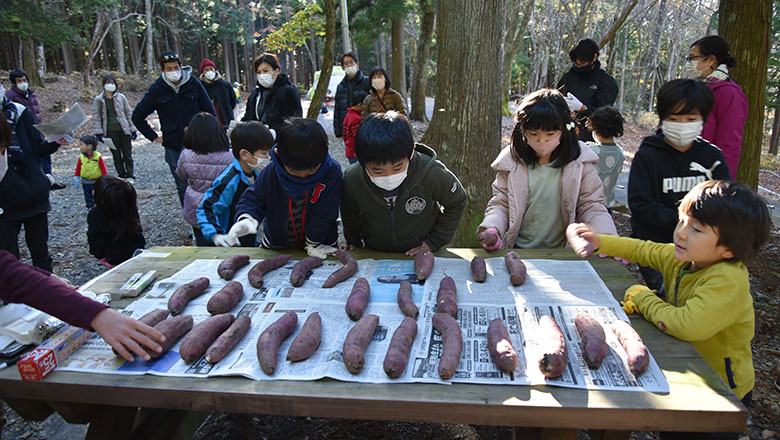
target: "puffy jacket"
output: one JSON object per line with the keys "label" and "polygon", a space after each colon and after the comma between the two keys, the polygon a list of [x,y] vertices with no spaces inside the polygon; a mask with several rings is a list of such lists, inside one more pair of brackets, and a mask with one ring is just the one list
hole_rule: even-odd
{"label": "puffy jacket", "polygon": [[[116,118],[122,128],[124,134],[129,135],[137,130],[131,119],[132,115],[132,110],[125,95],[115,92],[112,97],[116,114]],[[105,93],[101,93],[93,99],[93,116],[92,114],[93,132],[96,135],[102,135],[107,133],[107,127],[108,123],[107,119],[106,102]]]}
{"label": "puffy jacket", "polygon": [[337,87],[335,97],[333,124],[335,137],[343,137],[343,122],[349,108],[352,107],[352,95],[354,91],[362,90],[369,94],[370,89],[369,78],[359,70],[352,79],[347,76],[344,77]]}
{"label": "puffy jacket", "polygon": [[255,88],[252,92],[247,100],[247,105],[245,114],[241,121],[247,121],[258,120],[272,129],[278,131],[284,120],[291,117],[302,117],[302,111],[300,94],[296,86],[291,83],[286,74],[279,74],[273,85],[270,89],[264,87],[257,83]]}
{"label": "puffy jacket", "polygon": [[[600,67],[600,62],[597,60],[593,65],[592,69],[582,72],[573,67],[561,77],[556,86],[564,96],[570,92],[575,96],[586,106],[585,110],[576,113],[577,120],[583,125],[587,117],[600,107],[609,106],[613,105],[617,97],[619,90],[618,85],[615,79]],[[588,132],[588,139],[591,137]]]}
{"label": "puffy jacket", "polygon": [[39,108],[39,103],[37,97],[32,89],[28,88],[26,92],[22,92],[15,85],[6,91],[6,96],[13,101],[21,104],[31,110],[36,124],[41,123]]}
{"label": "puffy jacket", "polygon": [[236,95],[232,85],[223,79],[219,79],[209,82],[201,76],[201,80],[204,87],[214,106],[221,124],[226,127],[235,119],[233,110],[236,105]]}
{"label": "puffy jacket", "polygon": [[748,103],[746,97],[737,83],[730,79],[726,80],[710,79],[706,82],[714,94],[715,104],[705,124],[701,137],[721,149],[728,165],[731,178],[735,180],[741,153],[743,133],[748,111]]}
{"label": "puffy jacket", "polygon": [[184,149],[179,157],[176,172],[179,177],[187,181],[187,188],[185,192],[183,206],[183,216],[190,225],[197,226],[196,210],[200,205],[206,191],[210,189],[214,180],[235,160],[232,152],[228,151],[205,154],[198,154],[189,149]]}
{"label": "puffy jacket", "polygon": [[[561,215],[565,225],[577,222],[583,222],[588,224],[600,233],[617,235],[615,225],[606,207],[603,186],[596,167],[598,156],[585,143],[580,142],[581,153],[579,157],[562,167],[561,186]],[[495,227],[503,241],[503,247],[511,248],[515,245],[527,206],[529,194],[527,165],[512,158],[511,146],[503,148],[491,166],[498,174],[492,185],[493,195],[488,203],[483,221],[479,226],[479,230]]]}
{"label": "puffy jacket", "polygon": [[408,116],[407,112],[406,101],[398,92],[391,88],[388,88],[382,98],[378,98],[375,92],[370,93],[363,102],[361,115],[363,120],[372,113],[385,113],[386,111],[393,110],[406,116]]}

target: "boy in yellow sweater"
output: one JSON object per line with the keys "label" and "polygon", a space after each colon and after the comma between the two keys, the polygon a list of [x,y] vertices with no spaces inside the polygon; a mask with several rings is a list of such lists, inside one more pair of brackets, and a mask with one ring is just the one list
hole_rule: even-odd
{"label": "boy in yellow sweater", "polygon": [[87,209],[91,209],[94,205],[94,186],[97,179],[102,176],[107,174],[107,169],[104,161],[100,153],[96,151],[98,141],[96,137],[92,136],[83,136],[79,141],[80,154],[74,174],[74,182],[77,186],[81,185],[83,190]]}

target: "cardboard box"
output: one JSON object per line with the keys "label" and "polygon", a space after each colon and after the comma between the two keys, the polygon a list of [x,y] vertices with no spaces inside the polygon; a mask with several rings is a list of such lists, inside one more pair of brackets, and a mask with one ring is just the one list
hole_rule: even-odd
{"label": "cardboard box", "polygon": [[45,341],[18,361],[17,366],[22,379],[28,381],[42,380],[90,337],[94,334],[82,328],[66,325],[53,336]]}

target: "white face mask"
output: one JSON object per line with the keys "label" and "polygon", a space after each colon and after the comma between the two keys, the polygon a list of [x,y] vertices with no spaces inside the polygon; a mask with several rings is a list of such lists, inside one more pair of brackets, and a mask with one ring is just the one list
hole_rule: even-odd
{"label": "white face mask", "polygon": [[703,70],[698,70],[697,65],[698,67],[699,60],[691,60],[686,62],[684,69],[684,75],[688,78],[695,79],[701,77],[703,73]]}
{"label": "white face mask", "polygon": [[204,74],[204,77],[210,81],[214,80],[214,79],[216,76],[216,72],[212,70],[208,71]]}
{"label": "white face mask", "polygon": [[24,82],[17,84],[17,88],[23,92],[27,91],[27,90],[29,86],[28,82]]}
{"label": "white face mask", "polygon": [[676,146],[686,146],[692,143],[701,133],[703,129],[704,121],[686,122],[682,122],[662,121],[661,129],[666,139]]}
{"label": "white face mask", "polygon": [[352,65],[354,66],[351,66],[344,68],[345,73],[350,77],[352,77],[358,72],[358,68],[356,65]]}
{"label": "white face mask", "polygon": [[0,155],[0,181],[2,181],[7,171],[8,167],[8,153],[7,149],[1,154]]}
{"label": "white face mask", "polygon": [[257,160],[256,161],[255,165],[247,161],[247,166],[248,164],[249,168],[258,173],[269,164],[271,159],[269,158],[259,158],[255,156],[253,157]]}
{"label": "white face mask", "polygon": [[407,176],[408,168],[407,164],[407,168],[403,171],[399,173],[387,176],[374,176],[368,175],[370,180],[378,187],[386,191],[391,191],[399,187],[404,180]]}
{"label": "white face mask", "polygon": [[168,80],[175,83],[176,82],[180,80],[182,76],[182,72],[179,70],[174,70],[176,71],[171,71],[165,72],[165,75]]}
{"label": "white face mask", "polygon": [[111,83],[106,83],[104,86],[104,90],[110,93],[111,93],[115,92],[116,88],[116,85]]}
{"label": "white face mask", "polygon": [[372,86],[376,91],[380,91],[384,89],[385,87],[385,79],[383,78],[373,78],[371,81]]}
{"label": "white face mask", "polygon": [[274,83],[275,82],[275,78],[273,78],[273,74],[269,73],[265,74],[261,74],[257,75],[257,79],[260,85],[266,88],[270,88]]}

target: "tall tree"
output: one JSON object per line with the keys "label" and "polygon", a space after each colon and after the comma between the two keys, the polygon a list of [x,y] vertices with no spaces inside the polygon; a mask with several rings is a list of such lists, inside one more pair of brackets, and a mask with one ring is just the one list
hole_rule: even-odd
{"label": "tall tree", "polygon": [[421,27],[415,62],[412,68],[411,99],[411,105],[410,120],[427,121],[426,108],[426,98],[425,93],[428,75],[428,66],[430,55],[435,22],[435,9],[434,0],[418,0],[421,17]]}
{"label": "tall tree", "polygon": [[145,0],[145,23],[146,27],[145,32],[145,37],[146,41],[145,48],[145,54],[147,66],[147,72],[151,74],[155,73],[156,67],[153,45],[153,41],[154,39],[152,23],[153,11],[152,0]]}
{"label": "tall tree", "polygon": [[312,119],[317,119],[320,111],[321,105],[326,93],[333,67],[333,62],[335,54],[336,26],[336,0],[324,0],[326,20],[325,30],[326,38],[323,59],[323,64],[319,79],[308,110],[306,117]]}
{"label": "tall tree", "polygon": [[512,0],[510,6],[507,10],[506,21],[506,31],[504,41],[504,54],[501,73],[502,77],[502,114],[505,116],[512,116],[508,106],[510,94],[509,92],[512,82],[512,67],[519,50],[529,22],[532,10],[535,4],[535,0]]}
{"label": "tall tree", "polygon": [[403,24],[406,14],[405,10],[403,15],[393,17],[391,21],[391,40],[392,56],[391,75],[393,88],[400,93],[405,102],[407,98],[406,80],[405,65],[406,67],[405,57],[403,31]]}
{"label": "tall tree", "polygon": [[112,34],[113,44],[117,61],[118,68],[117,70],[121,73],[126,73],[125,53],[124,48],[122,32],[121,28],[122,24],[119,18],[119,14],[118,9],[121,5],[117,3],[111,8],[111,18],[113,22],[111,33]]}
{"label": "tall tree", "polygon": [[[490,197],[490,183],[495,175],[489,165],[501,148],[501,77],[492,69],[473,68],[475,56],[487,60],[501,60],[504,20],[505,0],[486,0],[477,2],[469,0],[451,0],[437,3],[438,29],[437,39],[438,61],[435,100],[435,111],[423,141],[438,151],[443,161],[460,179],[469,197],[468,205],[455,239],[455,246],[476,246],[475,231],[483,216],[483,211]],[[464,77],[469,79],[468,87],[463,85]]]}

